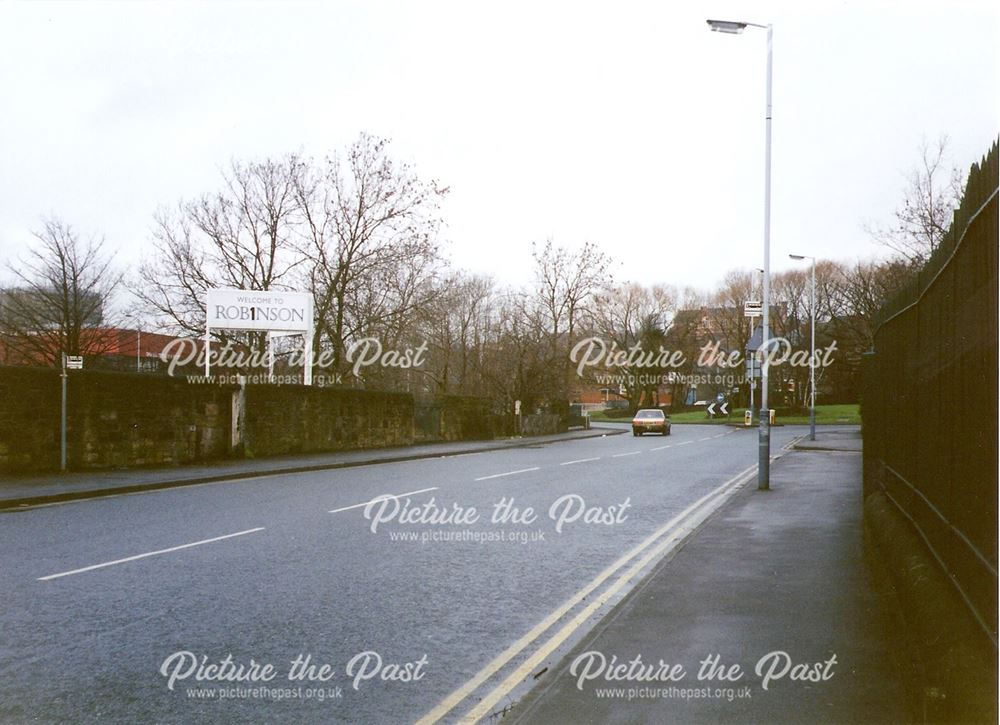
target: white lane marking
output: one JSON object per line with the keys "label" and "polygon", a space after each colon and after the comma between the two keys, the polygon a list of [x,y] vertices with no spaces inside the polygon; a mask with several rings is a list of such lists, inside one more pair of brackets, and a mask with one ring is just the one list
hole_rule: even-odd
{"label": "white lane marking", "polygon": [[654,451],[668,449],[672,447],[672,444],[668,444],[666,445],[652,448],[649,450]]}
{"label": "white lane marking", "polygon": [[[418,721],[416,725],[429,725],[438,721],[531,644],[553,625],[631,561],[662,538],[668,543],[676,541],[675,537],[667,536],[693,512],[697,510],[714,496],[726,491],[726,487],[742,485],[743,480],[756,470],[756,466],[751,466],[699,499],[674,517],[636,546],[598,574],[594,579],[577,592],[489,663],[461,687],[454,691]],[[513,675],[486,697],[492,702],[497,692],[513,679]],[[555,636],[562,636],[577,621],[577,617]],[[594,602],[600,604],[607,599],[610,589]],[[471,712],[461,719],[462,722],[474,722],[479,718],[469,719]],[[636,571],[643,569],[646,562],[645,558],[637,565]],[[632,569],[625,576],[632,577]]]}
{"label": "white lane marking", "polygon": [[617,454],[615,454],[611,457],[615,458],[629,456],[633,455],[637,455],[642,451],[635,451],[631,452]]}
{"label": "white lane marking", "polygon": [[600,460],[600,457],[592,457],[594,458],[589,458],[573,460],[560,463],[559,465],[563,466],[581,463],[597,461]]}
{"label": "white lane marking", "polygon": [[264,530],[265,526],[251,529],[181,545],[145,553],[85,567],[38,578],[37,581],[46,581],[133,561],[162,554],[176,551],[240,536]]}
{"label": "white lane marking", "polygon": [[708,437],[704,437],[697,440],[697,442],[701,442],[709,440],[715,436],[706,436]]}
{"label": "white lane marking", "polygon": [[695,441],[685,441],[685,442],[677,444],[677,448],[678,447],[689,444]]}
{"label": "white lane marking", "polygon": [[717,438],[722,437],[728,434],[728,432],[724,433],[721,433],[714,436],[711,437],[713,438]]}
{"label": "white lane marking", "polygon": [[366,506],[374,502],[403,497],[420,493],[438,490],[438,487],[430,487],[399,494],[387,494],[375,497],[369,501],[343,507],[328,511],[328,513],[335,513],[362,507]]}
{"label": "white lane marking", "polygon": [[496,474],[475,478],[474,481],[479,481],[491,479],[513,475],[521,473],[539,470],[539,467],[533,467]]}

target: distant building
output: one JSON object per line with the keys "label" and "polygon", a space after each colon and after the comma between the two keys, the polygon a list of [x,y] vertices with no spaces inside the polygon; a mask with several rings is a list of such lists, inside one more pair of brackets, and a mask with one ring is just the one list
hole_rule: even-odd
{"label": "distant building", "polygon": [[[174,336],[126,328],[108,327],[83,328],[80,332],[80,349],[84,350],[84,364],[89,369],[96,369],[151,373],[166,373],[167,364],[160,359],[160,355],[168,345],[182,338]],[[17,341],[0,336],[0,365],[50,367],[58,364],[60,352],[58,338],[41,332],[30,349]],[[201,348],[201,341],[190,341],[183,337],[182,351],[191,352],[190,345]]]}
{"label": "distant building", "polygon": [[58,290],[47,291],[21,288],[0,289],[0,329],[21,328],[48,329],[57,329],[64,325],[63,312],[68,306],[77,319],[75,323],[84,328],[95,328],[101,325],[104,317],[103,302],[97,293],[89,291],[79,291],[79,298],[68,303],[61,299]]}

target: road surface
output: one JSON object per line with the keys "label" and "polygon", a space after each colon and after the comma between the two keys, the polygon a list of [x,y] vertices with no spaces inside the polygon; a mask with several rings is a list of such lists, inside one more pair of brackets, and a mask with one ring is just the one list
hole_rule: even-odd
{"label": "road surface", "polygon": [[[456,721],[486,697],[490,713],[505,708],[531,684],[533,657],[546,642],[554,648],[545,663],[562,653],[606,611],[598,596],[646,553],[655,564],[657,535],[672,534],[678,516],[756,463],[757,433],[728,427],[674,425],[671,437],[618,435],[491,452],[322,472],[272,476],[62,504],[0,514],[0,554],[4,579],[0,655],[0,720],[135,722],[257,721],[358,722]],[[790,426],[771,431],[774,453],[803,430]],[[617,602],[634,582],[632,578],[606,599]]]}

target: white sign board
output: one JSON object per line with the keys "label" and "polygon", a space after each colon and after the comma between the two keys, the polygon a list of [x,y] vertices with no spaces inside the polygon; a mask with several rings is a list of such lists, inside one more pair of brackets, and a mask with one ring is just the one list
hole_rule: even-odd
{"label": "white sign board", "polygon": [[758,301],[746,301],[744,304],[744,313],[746,317],[758,317],[762,315],[762,302]]}
{"label": "white sign board", "polygon": [[[269,339],[277,333],[304,334],[304,362],[303,381],[305,385],[312,385],[313,303],[312,294],[299,292],[251,291],[232,289],[208,289],[206,296],[205,361],[205,376],[210,376],[210,357],[207,353],[211,343],[211,329],[220,329],[255,331],[268,331]],[[273,371],[273,348],[269,348],[270,359],[269,373]]]}
{"label": "white sign board", "polygon": [[82,356],[66,356],[66,369],[82,369],[84,360]]}
{"label": "white sign board", "polygon": [[207,293],[206,307],[207,327],[220,329],[297,332],[309,332],[312,326],[313,308],[312,294],[298,292],[250,291],[227,289],[209,289]]}

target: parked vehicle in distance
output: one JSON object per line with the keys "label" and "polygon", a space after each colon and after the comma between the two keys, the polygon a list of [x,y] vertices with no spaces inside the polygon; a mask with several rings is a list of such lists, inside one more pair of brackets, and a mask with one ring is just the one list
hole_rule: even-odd
{"label": "parked vehicle in distance", "polygon": [[670,435],[671,424],[669,419],[662,410],[656,409],[643,409],[636,412],[631,424],[632,428],[633,436],[639,436],[644,433],[649,432],[657,432],[665,436]]}

